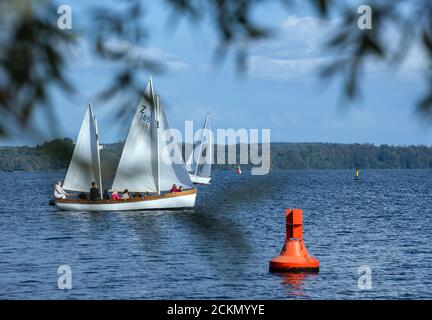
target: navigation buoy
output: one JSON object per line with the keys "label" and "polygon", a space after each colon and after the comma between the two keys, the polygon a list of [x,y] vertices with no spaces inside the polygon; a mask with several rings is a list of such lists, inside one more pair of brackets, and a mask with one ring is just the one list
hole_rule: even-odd
{"label": "navigation buoy", "polygon": [[242,172],[240,167],[239,165],[236,171],[236,173],[240,175],[241,173],[242,175]]}
{"label": "navigation buoy", "polygon": [[355,170],[355,179],[358,180],[359,178],[359,170],[357,167]]}
{"label": "navigation buoy", "polygon": [[314,272],[319,272],[319,260],[309,255],[303,241],[302,222],[302,209],[286,209],[286,236],[284,245],[279,256],[272,258],[269,263],[269,272],[301,272],[303,271]]}

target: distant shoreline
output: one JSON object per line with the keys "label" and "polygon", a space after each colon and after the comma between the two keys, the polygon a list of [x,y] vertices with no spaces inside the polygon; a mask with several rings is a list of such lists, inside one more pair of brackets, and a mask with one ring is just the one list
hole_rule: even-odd
{"label": "distant shoreline", "polygon": [[[270,169],[269,173],[273,172],[284,171],[302,172],[307,171],[313,172],[326,171],[344,171],[351,172],[355,170],[355,168],[350,169]],[[418,171],[423,170],[425,171],[432,170],[432,168],[399,168],[401,169],[395,168],[369,168],[367,169],[363,169],[360,171]],[[0,170],[0,174],[3,173],[18,173],[16,174],[25,173],[67,173],[67,167],[66,169],[50,170],[45,170],[23,171],[4,171]],[[214,170],[217,171],[231,171],[235,172],[235,167],[231,168],[221,168],[215,167]],[[245,170],[242,169],[244,175],[245,173],[249,174],[249,171],[247,169]]]}
{"label": "distant shoreline", "polygon": [[[309,143],[288,143],[277,142],[271,143],[270,170],[352,170],[357,167],[361,169],[432,169],[432,147],[424,146],[396,146],[364,144]],[[0,147],[0,172],[62,171],[67,169],[74,149],[74,142],[68,138],[52,140],[33,147],[24,146],[18,147]],[[122,142],[112,144],[106,144],[101,152],[102,170],[106,172],[114,172],[119,160],[123,146]],[[230,170],[235,168],[237,164],[215,164],[214,168],[220,170]],[[237,162],[240,158],[240,149],[237,145]],[[252,164],[240,165],[246,169]],[[217,151],[215,146],[215,159],[217,156]],[[224,159],[228,159],[227,154]]]}

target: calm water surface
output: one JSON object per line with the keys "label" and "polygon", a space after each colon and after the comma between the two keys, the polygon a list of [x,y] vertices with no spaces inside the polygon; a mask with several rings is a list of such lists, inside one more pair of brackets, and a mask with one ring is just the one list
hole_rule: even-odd
{"label": "calm water surface", "polygon": [[[211,186],[200,186],[195,210],[168,212],[111,212],[107,213],[61,212],[47,205],[56,179],[63,179],[65,173],[0,173],[0,299],[246,299],[432,299],[432,170],[363,170],[360,181],[353,181],[353,171],[273,171],[264,177],[250,176],[248,171],[239,177],[230,171],[216,171]],[[318,274],[273,275],[268,272],[268,260],[278,254],[283,244],[285,228],[284,211],[288,207],[304,208],[304,237],[309,253],[320,260],[321,268]],[[57,267],[67,263],[72,269],[72,290],[57,289]],[[372,290],[358,289],[358,267],[363,265],[372,267]]]}

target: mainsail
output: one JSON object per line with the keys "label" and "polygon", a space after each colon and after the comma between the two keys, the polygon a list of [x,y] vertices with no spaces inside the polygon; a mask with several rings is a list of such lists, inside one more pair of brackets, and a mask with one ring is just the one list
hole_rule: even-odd
{"label": "mainsail", "polygon": [[[167,145],[172,141],[172,135],[162,107],[159,102],[159,98],[154,95],[152,80],[150,79],[149,83],[141,99],[131,125],[129,133],[125,143],[117,171],[113,182],[112,189],[122,190],[127,189],[134,192],[157,192],[170,190],[173,184],[181,185],[186,188],[192,185],[184,164],[181,158],[181,154],[178,150],[174,150],[174,163],[168,163],[161,160],[167,149]],[[171,149],[179,148],[175,142]],[[180,155],[179,159],[175,156]]]}
{"label": "mainsail", "polygon": [[72,157],[65,179],[63,189],[80,192],[89,192],[92,182],[95,181],[100,189],[102,189],[100,158],[99,150],[100,150],[97,124],[96,117],[94,116],[91,104],[89,104],[77,139]]}
{"label": "mainsail", "polygon": [[211,173],[212,155],[213,147],[211,139],[211,133],[209,117],[207,113],[205,122],[202,130],[193,151],[189,157],[187,161],[187,168],[190,173],[199,176],[206,177],[210,177]]}

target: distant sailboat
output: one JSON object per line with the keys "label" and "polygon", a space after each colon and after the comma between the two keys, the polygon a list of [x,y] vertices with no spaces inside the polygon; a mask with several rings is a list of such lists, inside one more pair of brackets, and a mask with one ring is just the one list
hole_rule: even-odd
{"label": "distant sailboat", "polygon": [[[117,171],[111,188],[120,191],[126,189],[141,196],[125,200],[99,200],[95,201],[72,199],[56,200],[57,207],[62,210],[97,211],[111,211],[161,209],[190,208],[194,206],[196,197],[196,189],[192,188],[192,184],[179,150],[175,150],[172,163],[166,163],[164,153],[168,150],[167,146],[172,140],[168,123],[159,98],[154,92],[151,78],[135,113],[128,136],[125,143]],[[101,190],[99,145],[96,120],[90,106],[84,119],[64,185],[64,189],[82,192],[89,192],[91,181],[97,181]],[[184,187],[184,191],[172,193],[168,192],[173,184]],[[178,148],[177,144],[173,143],[171,148]]]}
{"label": "distant sailboat", "polygon": [[[211,132],[209,118],[209,114],[207,114],[202,131],[193,151],[190,156],[186,164],[190,177],[191,181],[195,184],[209,184],[211,179],[211,172],[212,156],[213,147],[211,139]],[[196,154],[198,151],[198,160]],[[203,156],[203,152],[206,154]]]}
{"label": "distant sailboat", "polygon": [[241,173],[242,175],[242,173],[241,169],[240,164],[236,170],[236,173],[240,175]]}

